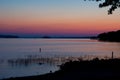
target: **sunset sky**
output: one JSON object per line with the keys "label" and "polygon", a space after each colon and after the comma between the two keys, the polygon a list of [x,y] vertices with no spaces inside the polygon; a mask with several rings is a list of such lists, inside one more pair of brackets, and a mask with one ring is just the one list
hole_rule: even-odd
{"label": "sunset sky", "polygon": [[95,36],[100,33],[103,32],[116,30],[120,29],[120,14],[119,9],[112,13],[114,14],[108,16],[107,11],[110,8],[108,7],[104,8],[100,8],[98,7],[99,3],[90,1],[78,0],[0,0],[0,34],[12,34],[22,36],[59,36],[76,36],[74,37],[83,36]]}

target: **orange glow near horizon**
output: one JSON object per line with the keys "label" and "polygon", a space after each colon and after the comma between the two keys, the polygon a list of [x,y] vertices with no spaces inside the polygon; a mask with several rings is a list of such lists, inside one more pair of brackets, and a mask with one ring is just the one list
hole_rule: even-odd
{"label": "orange glow near horizon", "polygon": [[[73,3],[66,4],[63,8],[61,5],[57,6],[56,4],[60,4],[56,1],[54,5],[51,5],[54,3],[48,3],[49,5],[50,6],[46,5],[46,2],[44,2],[44,5],[35,5],[31,7],[30,5],[31,3],[23,5],[24,6],[14,4],[15,7],[13,8],[12,6],[9,10],[9,7],[5,8],[5,9],[1,7],[0,10],[4,12],[0,14],[0,32],[3,33],[26,33],[30,34],[29,33],[50,35],[54,34],[71,35],[92,35],[90,34],[96,35],[102,32],[118,30],[120,29],[120,16],[116,13],[112,15],[107,15],[106,8],[105,10],[101,10],[95,7],[93,11],[91,11],[94,6],[89,4],[87,7],[84,2],[78,4],[77,1],[74,4],[74,6],[68,5]],[[4,7],[9,6],[5,4],[6,6],[3,5]],[[10,5],[12,4],[7,3]],[[63,2],[65,1],[60,1]],[[90,7],[91,5],[91,9]],[[83,3],[85,4],[82,4]],[[83,6],[85,7],[82,7]]]}

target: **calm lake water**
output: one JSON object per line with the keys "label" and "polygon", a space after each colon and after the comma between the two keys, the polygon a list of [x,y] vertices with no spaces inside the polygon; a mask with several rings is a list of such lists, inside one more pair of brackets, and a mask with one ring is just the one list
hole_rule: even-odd
{"label": "calm lake water", "polygon": [[92,57],[106,58],[110,58],[111,56],[112,50],[114,53],[114,57],[120,57],[120,43],[114,42],[100,42],[96,40],[82,39],[0,39],[0,79],[12,77],[16,77],[27,76],[35,75],[48,73],[51,71],[53,72],[59,69],[58,65],[62,63],[63,63],[70,58],[71,59],[75,59],[79,57],[90,59]]}

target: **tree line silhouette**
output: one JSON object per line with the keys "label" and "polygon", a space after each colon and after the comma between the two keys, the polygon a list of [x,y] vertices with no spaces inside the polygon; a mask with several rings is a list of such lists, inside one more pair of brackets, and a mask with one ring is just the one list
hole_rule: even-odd
{"label": "tree line silhouette", "polygon": [[119,42],[120,42],[120,30],[116,31],[113,31],[99,34],[98,37],[99,40],[104,41]]}

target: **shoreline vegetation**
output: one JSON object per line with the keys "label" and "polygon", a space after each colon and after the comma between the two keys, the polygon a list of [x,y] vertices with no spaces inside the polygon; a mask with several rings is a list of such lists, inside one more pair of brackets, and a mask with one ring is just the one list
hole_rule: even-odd
{"label": "shoreline vegetation", "polygon": [[112,31],[99,34],[97,38],[99,39],[97,40],[103,41],[116,42],[120,42],[120,30],[116,31]]}
{"label": "shoreline vegetation", "polygon": [[18,77],[14,78],[2,79],[5,80],[89,80],[87,79],[92,80],[120,80],[120,59],[118,58],[114,58],[114,60],[111,56],[111,59],[103,59],[95,58],[91,60],[82,60],[82,59],[78,61],[70,61],[65,63],[61,65],[60,66],[60,70],[59,70],[55,72],[50,71],[50,73],[42,75],[33,76],[23,77]]}

